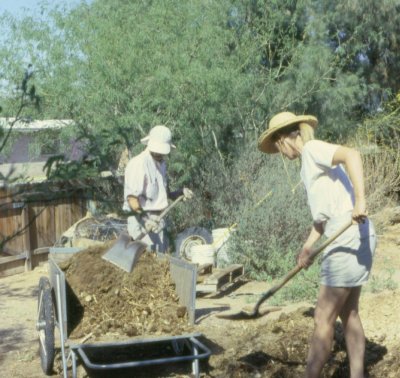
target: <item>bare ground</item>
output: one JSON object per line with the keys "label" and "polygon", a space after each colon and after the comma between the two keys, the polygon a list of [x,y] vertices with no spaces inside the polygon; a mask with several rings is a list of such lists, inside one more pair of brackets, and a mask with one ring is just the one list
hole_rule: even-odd
{"label": "bare ground", "polygon": [[[246,321],[232,321],[220,319],[214,316],[223,309],[239,310],[252,305],[247,302],[250,295],[266,291],[265,283],[248,282],[236,289],[233,293],[204,298],[196,298],[196,324],[193,331],[200,332],[205,336],[203,340],[213,353],[207,364],[202,364],[202,377],[300,377],[304,371],[304,365],[313,324],[312,317],[314,303],[299,303],[284,307],[256,320]],[[372,277],[361,298],[360,311],[367,339],[366,367],[369,377],[383,377],[394,378],[400,376],[400,289],[392,290],[384,289],[390,282],[400,284],[400,224],[386,227],[384,234],[380,236]],[[0,361],[1,375],[5,377],[43,377],[38,354],[38,341],[35,329],[37,301],[37,285],[41,276],[47,276],[47,266],[45,265],[26,273],[0,279],[0,311],[2,315],[2,326],[0,330]],[[332,356],[324,370],[323,377],[348,377],[348,365],[340,323],[337,323]],[[157,371],[152,375],[163,377],[188,377],[191,369],[176,374],[169,372]],[[60,375],[59,359],[56,359],[55,377]],[[380,288],[385,290],[376,293],[373,291]]]}

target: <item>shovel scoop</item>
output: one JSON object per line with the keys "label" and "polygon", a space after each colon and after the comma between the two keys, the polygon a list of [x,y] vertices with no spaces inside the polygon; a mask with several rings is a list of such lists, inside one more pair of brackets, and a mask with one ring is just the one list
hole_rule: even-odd
{"label": "shovel scoop", "polygon": [[136,263],[140,257],[142,253],[146,250],[147,244],[138,240],[133,241],[128,233],[123,232],[119,236],[113,245],[102,257],[103,259],[108,261],[112,263],[127,272],[131,273]]}
{"label": "shovel scoop", "polygon": [[[103,259],[112,263],[127,272],[131,273],[135,265],[142,254],[147,248],[147,244],[141,241],[140,241],[148,232],[144,232],[139,235],[136,240],[132,240],[131,236],[128,233],[124,232],[119,235],[119,236],[114,244],[102,257]],[[167,215],[167,214],[176,204],[182,200],[184,196],[180,196],[160,214],[159,218],[160,220]]]}
{"label": "shovel scoop", "polygon": [[[221,314],[215,315],[219,318],[231,320],[244,320],[255,319],[264,316],[271,311],[260,312],[260,307],[265,301],[271,297],[290,280],[300,271],[302,270],[302,266],[296,266],[276,285],[263,294],[257,302],[252,311],[248,312],[243,310],[239,312],[235,313]],[[352,221],[350,221],[344,225],[340,229],[317,248],[310,253],[310,258],[313,259],[324,249],[352,225]]]}

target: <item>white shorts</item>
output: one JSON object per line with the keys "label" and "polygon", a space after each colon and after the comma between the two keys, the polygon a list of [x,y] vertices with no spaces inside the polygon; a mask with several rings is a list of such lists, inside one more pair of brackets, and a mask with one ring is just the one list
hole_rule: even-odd
{"label": "white shorts", "polygon": [[335,287],[354,287],[362,285],[367,282],[372,265],[374,253],[376,248],[376,235],[373,225],[370,221],[366,221],[366,223],[358,225],[353,225],[326,248],[323,255],[321,267],[321,284],[326,286]]}

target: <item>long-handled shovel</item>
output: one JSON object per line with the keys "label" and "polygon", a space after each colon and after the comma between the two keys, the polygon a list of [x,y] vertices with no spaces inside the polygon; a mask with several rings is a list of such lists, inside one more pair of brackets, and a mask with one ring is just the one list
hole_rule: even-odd
{"label": "long-handled shovel", "polygon": [[[263,303],[272,296],[290,280],[299,272],[303,269],[298,265],[290,271],[282,280],[281,282],[274,286],[262,295],[251,312],[243,311],[243,310],[237,313],[229,314],[221,314],[215,315],[219,318],[227,319],[232,320],[240,320],[255,319],[264,315],[265,314],[260,313],[259,309],[262,303]],[[349,221],[333,235],[329,238],[320,246],[314,250],[310,254],[310,258],[313,259],[324,249],[352,225],[353,221]]]}
{"label": "long-handled shovel", "polygon": [[[121,233],[117,240],[107,252],[103,254],[102,258],[112,263],[130,274],[142,253],[147,249],[147,244],[140,240],[148,233],[143,231],[134,241],[127,233]],[[173,208],[185,197],[182,195],[169,205],[159,216],[159,220],[165,217],[169,212]]]}

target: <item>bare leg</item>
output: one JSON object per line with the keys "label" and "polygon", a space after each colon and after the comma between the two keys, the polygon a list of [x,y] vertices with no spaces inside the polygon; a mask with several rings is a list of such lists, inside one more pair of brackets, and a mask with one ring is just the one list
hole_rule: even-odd
{"label": "bare leg", "polygon": [[321,285],[314,317],[314,330],[309,351],[307,360],[306,375],[307,378],[318,378],[330,354],[331,350],[334,333],[334,326],[337,318],[349,296],[351,288],[337,288]]}
{"label": "bare leg", "polygon": [[349,357],[350,365],[351,378],[364,378],[364,365],[365,343],[365,336],[358,310],[359,299],[361,291],[361,286],[350,289],[350,293],[339,315],[341,319],[343,326],[346,343],[347,351]]}

